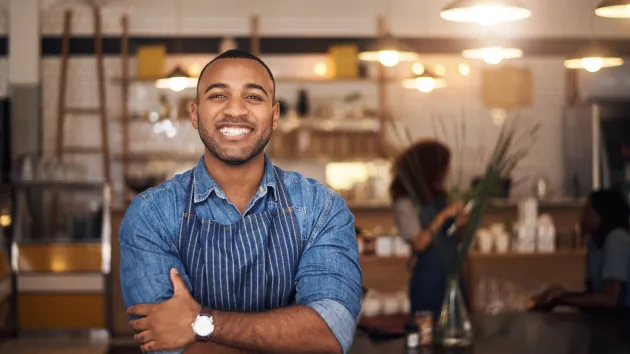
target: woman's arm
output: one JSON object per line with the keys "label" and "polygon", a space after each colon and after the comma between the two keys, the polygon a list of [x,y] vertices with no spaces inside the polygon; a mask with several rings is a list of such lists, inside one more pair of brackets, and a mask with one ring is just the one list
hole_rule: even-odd
{"label": "woman's arm", "polygon": [[463,203],[459,202],[450,205],[437,215],[428,227],[424,228],[420,223],[418,215],[418,211],[411,200],[407,198],[400,198],[393,202],[394,219],[400,235],[404,239],[410,243],[415,251],[424,251],[431,243],[434,236],[440,229],[448,218],[455,216],[462,210]]}

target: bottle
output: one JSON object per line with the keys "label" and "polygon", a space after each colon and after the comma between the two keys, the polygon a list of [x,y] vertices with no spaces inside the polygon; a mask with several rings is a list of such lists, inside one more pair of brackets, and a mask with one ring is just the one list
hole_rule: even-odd
{"label": "bottle", "polygon": [[407,337],[407,348],[411,349],[419,347],[420,341],[419,329],[418,325],[414,322],[407,322],[405,325],[405,330]]}
{"label": "bottle", "polygon": [[304,118],[308,117],[310,110],[308,96],[307,91],[303,89],[298,90],[298,95],[297,112],[299,117]]}

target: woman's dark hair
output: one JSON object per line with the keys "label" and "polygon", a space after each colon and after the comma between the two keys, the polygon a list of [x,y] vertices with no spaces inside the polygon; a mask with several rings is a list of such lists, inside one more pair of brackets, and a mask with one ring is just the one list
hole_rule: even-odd
{"label": "woman's dark hair", "polygon": [[613,230],[619,228],[630,231],[630,207],[624,196],[620,191],[612,189],[608,189],[592,192],[589,198],[591,207],[600,215],[601,223],[596,233],[604,237]]}
{"label": "woman's dark hair", "polygon": [[[435,198],[445,194],[445,190],[436,186],[442,185],[446,177],[451,158],[451,153],[449,148],[437,140],[427,139],[416,143],[397,157],[394,163],[393,170],[394,176],[390,186],[390,195],[393,200],[403,197],[409,197],[408,186],[404,183],[411,184],[412,189],[416,192],[422,204],[430,204]],[[415,177],[420,174],[424,177],[421,178]],[[421,181],[425,181],[423,186]]]}

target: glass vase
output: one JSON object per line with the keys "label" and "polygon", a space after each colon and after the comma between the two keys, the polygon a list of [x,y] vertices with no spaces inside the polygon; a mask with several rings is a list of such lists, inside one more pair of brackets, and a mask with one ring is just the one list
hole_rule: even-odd
{"label": "glass vase", "polygon": [[466,306],[461,293],[459,277],[455,276],[449,276],[447,280],[446,290],[444,296],[442,307],[436,324],[434,341],[436,345],[446,347],[467,347],[472,345],[473,335],[472,326]]}

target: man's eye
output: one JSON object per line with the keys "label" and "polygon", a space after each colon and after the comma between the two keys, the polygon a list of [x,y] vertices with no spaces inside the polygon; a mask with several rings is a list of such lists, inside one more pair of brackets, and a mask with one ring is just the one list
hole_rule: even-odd
{"label": "man's eye", "polygon": [[258,96],[254,95],[250,95],[246,97],[248,98],[247,99],[261,100],[263,99]]}
{"label": "man's eye", "polygon": [[214,94],[208,97],[211,99],[219,98],[223,98],[226,97],[222,94]]}

